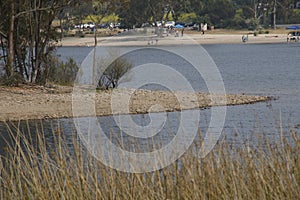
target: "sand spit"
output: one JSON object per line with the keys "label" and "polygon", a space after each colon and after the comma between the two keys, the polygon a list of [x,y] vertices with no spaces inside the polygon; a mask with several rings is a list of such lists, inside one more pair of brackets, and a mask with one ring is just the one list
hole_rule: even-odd
{"label": "sand spit", "polygon": [[[73,112],[72,105],[76,105],[76,117],[93,116],[105,116],[115,114],[139,114],[153,112],[168,112],[193,109],[206,108],[214,106],[249,104],[271,100],[269,96],[254,96],[233,94],[223,95],[212,95],[204,93],[172,92],[141,90],[118,89],[114,90],[101,90],[96,92],[89,90],[80,90],[76,95],[72,103],[72,87],[61,87],[49,88],[38,86],[23,86],[14,88],[8,87],[0,87],[0,121],[10,121],[34,119],[44,119],[67,118],[74,117]],[[90,112],[87,107],[93,107],[96,112]]]}

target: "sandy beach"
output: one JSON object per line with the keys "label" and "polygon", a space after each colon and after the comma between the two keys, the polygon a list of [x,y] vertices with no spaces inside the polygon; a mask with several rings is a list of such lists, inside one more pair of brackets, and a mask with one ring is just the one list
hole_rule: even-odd
{"label": "sandy beach", "polygon": [[[180,33],[178,38],[173,35],[171,35],[160,37],[156,37],[158,36],[150,34],[142,35],[119,35],[111,37],[98,37],[98,46],[133,46],[164,45],[190,45],[213,44],[243,44],[242,36],[245,34],[220,34],[208,33],[203,35],[199,33],[194,33],[190,34],[184,34],[182,38]],[[256,36],[248,34],[248,41],[244,43],[245,44],[253,44],[282,43],[286,43],[287,34],[280,33],[278,34],[260,34]],[[73,37],[63,38],[59,44],[59,46],[94,46],[94,38],[91,36],[87,36],[83,38],[71,38]]]}
{"label": "sandy beach", "polygon": [[[160,112],[165,111],[169,112],[183,110],[206,108],[214,106],[250,104],[270,100],[270,98],[265,96],[231,95],[224,96],[218,95],[212,95],[203,93],[169,92],[158,91],[140,90],[133,91],[125,89],[109,90],[101,90],[94,93],[88,90],[83,90],[79,102],[72,102],[72,94],[73,88],[69,87],[56,86],[55,88],[48,88],[40,86],[23,86],[14,88],[8,87],[0,87],[0,121],[12,121],[33,119],[64,118],[69,118],[73,117],[72,103],[75,105],[84,105],[89,101],[95,104],[95,113],[89,113],[85,106],[80,106],[76,108],[76,117],[93,116],[105,116],[115,114],[139,114],[153,112]],[[124,109],[121,103],[119,108],[115,108],[112,112],[112,94],[122,97],[126,94],[131,94],[129,105]]]}

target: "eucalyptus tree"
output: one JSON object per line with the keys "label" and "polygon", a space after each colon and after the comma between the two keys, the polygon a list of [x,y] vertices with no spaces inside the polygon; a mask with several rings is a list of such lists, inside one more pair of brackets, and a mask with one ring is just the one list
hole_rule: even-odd
{"label": "eucalyptus tree", "polygon": [[54,44],[58,39],[58,35],[53,26],[52,23],[58,14],[67,7],[73,6],[77,3],[76,0],[54,0],[50,1],[42,0],[2,0],[0,6],[1,11],[0,16],[2,20],[0,26],[2,57],[5,64],[5,75],[7,79],[13,79],[17,76],[27,82],[36,83],[40,81],[44,81],[44,77],[51,66],[48,64],[49,58],[54,48]]}
{"label": "eucalyptus tree", "polygon": [[93,13],[94,9],[93,6],[93,2],[90,0],[86,1],[83,1],[75,7],[71,9],[70,10],[70,14],[73,18],[76,24],[82,24],[84,19]]}
{"label": "eucalyptus tree", "polygon": [[176,22],[177,21],[179,16],[184,13],[188,13],[193,12],[194,6],[196,5],[192,5],[192,1],[188,0],[167,0],[164,5],[166,9],[167,12],[166,17],[167,21],[169,16],[171,13],[173,18]]}
{"label": "eucalyptus tree", "polygon": [[290,23],[290,18],[293,16],[295,7],[295,2],[297,1],[291,0],[273,0],[273,9],[275,12],[273,17],[277,17],[278,22],[281,23]]}
{"label": "eucalyptus tree", "polygon": [[[97,27],[99,23],[101,23],[104,18],[110,15],[114,15],[116,11],[122,7],[126,1],[127,0],[109,0],[111,1],[105,0],[96,0],[92,2],[93,11],[91,14],[94,16],[90,16],[90,19],[95,23],[95,27]],[[95,42],[94,45],[97,46],[97,38],[96,29],[94,29],[94,38]]]}
{"label": "eucalyptus tree", "polygon": [[246,20],[254,22],[254,20],[258,27],[258,25],[273,26],[274,28],[276,25],[276,20],[280,23],[289,23],[290,19],[293,15],[294,11],[295,1],[293,0],[233,0],[233,2],[237,5],[237,9],[241,9],[244,17],[245,19]]}
{"label": "eucalyptus tree", "polygon": [[200,4],[200,8],[195,8],[195,12],[197,13],[199,17],[204,17],[205,21],[210,23],[218,27],[222,27],[226,26],[226,23],[234,17],[235,13],[235,9],[232,0],[203,0],[198,4]]}
{"label": "eucalyptus tree", "polygon": [[165,6],[164,0],[160,1],[161,0],[148,0],[144,1],[136,0],[128,0],[125,5],[127,5],[117,10],[118,14],[122,20],[126,25],[131,27],[135,26],[139,26],[146,22],[156,23],[156,21],[161,21],[163,17],[164,13],[164,4]]}

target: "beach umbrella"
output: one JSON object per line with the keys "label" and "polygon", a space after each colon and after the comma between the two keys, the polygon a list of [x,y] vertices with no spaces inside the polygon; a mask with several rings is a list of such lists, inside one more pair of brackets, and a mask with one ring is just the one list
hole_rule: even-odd
{"label": "beach umbrella", "polygon": [[300,30],[300,26],[298,25],[294,25],[292,26],[288,26],[287,25],[286,30]]}
{"label": "beach umbrella", "polygon": [[173,27],[175,28],[184,28],[184,26],[180,24],[178,24]]}

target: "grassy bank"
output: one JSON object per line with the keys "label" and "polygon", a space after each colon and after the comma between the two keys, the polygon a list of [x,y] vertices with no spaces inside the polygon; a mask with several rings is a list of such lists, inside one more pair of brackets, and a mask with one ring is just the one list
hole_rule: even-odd
{"label": "grassy bank", "polygon": [[[104,166],[85,151],[78,141],[74,137],[72,147],[66,145],[63,139],[63,133],[57,130],[53,130],[53,138],[54,144],[49,145],[42,131],[38,131],[30,138],[16,129],[10,129],[14,145],[9,145],[5,148],[7,156],[2,156],[2,162],[0,162],[0,199],[297,199],[300,195],[300,139],[295,132],[290,132],[291,142],[283,141],[279,145],[262,137],[258,137],[258,146],[254,150],[246,146],[233,148],[226,140],[217,145],[214,151],[202,160],[196,156],[200,148],[200,143],[195,143],[191,149],[177,162],[170,166],[157,172],[141,174],[129,174],[110,169]],[[32,146],[33,140],[36,144]]]}

